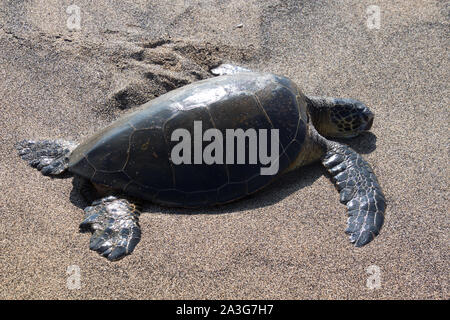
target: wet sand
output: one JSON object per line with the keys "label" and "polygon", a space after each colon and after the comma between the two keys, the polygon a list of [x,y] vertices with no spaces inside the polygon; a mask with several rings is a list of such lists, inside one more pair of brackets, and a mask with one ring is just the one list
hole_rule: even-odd
{"label": "wet sand", "polygon": [[[66,2],[54,0],[23,3],[2,1],[0,15],[0,182],[0,240],[1,299],[10,299],[314,299],[448,299],[449,223],[449,158],[449,69],[448,60],[449,8],[440,1],[377,1],[381,14],[380,29],[368,29],[366,9],[373,2],[349,1],[315,1],[235,0],[223,2],[214,0],[142,1],[124,1],[111,7],[110,1],[76,1],[81,11],[80,31],[68,31]],[[384,227],[375,241],[362,248],[354,248],[345,236],[346,208],[339,203],[339,195],[317,163],[287,175],[263,191],[245,200],[219,208],[195,210],[170,209],[148,204],[140,220],[143,236],[134,253],[119,262],[112,263],[88,249],[89,235],[79,233],[83,201],[72,188],[71,179],[52,179],[43,176],[20,160],[13,147],[14,142],[27,138],[81,140],[135,106],[170,89],[208,76],[208,69],[221,62],[232,62],[257,70],[282,74],[294,80],[306,94],[356,98],[365,102],[377,115],[371,132],[347,142],[362,153],[374,169],[388,202]],[[368,266],[379,266],[381,288],[372,290],[366,286]],[[81,289],[69,289],[67,268],[79,265]]]}

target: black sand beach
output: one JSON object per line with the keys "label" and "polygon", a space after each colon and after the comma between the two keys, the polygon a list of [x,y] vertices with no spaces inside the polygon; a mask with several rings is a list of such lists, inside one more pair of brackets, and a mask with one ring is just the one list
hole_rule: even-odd
{"label": "black sand beach", "polygon": [[[449,225],[449,59],[449,8],[444,1],[359,1],[229,0],[125,1],[117,2],[76,0],[81,13],[80,30],[68,30],[68,1],[4,1],[0,3],[0,215],[0,266],[2,299],[404,299],[448,299]],[[347,218],[346,207],[339,203],[339,195],[318,163],[288,174],[263,191],[244,200],[219,208],[195,210],[171,209],[149,204],[140,218],[143,237],[133,254],[114,264],[88,249],[90,235],[77,232],[83,216],[80,196],[72,190],[71,179],[49,179],[30,167],[17,156],[13,143],[27,138],[81,140],[135,106],[178,86],[210,76],[207,70],[222,62],[231,62],[257,70],[285,75],[295,81],[306,94],[354,98],[365,102],[376,114],[372,131],[347,142],[371,164],[384,191],[388,203],[384,226],[379,236],[367,246],[354,249],[344,232]],[[381,288],[367,288],[367,267],[379,266]],[[68,289],[68,267],[75,265],[80,268],[80,289]],[[378,5],[381,15],[379,29],[371,27],[366,10],[371,5]]]}

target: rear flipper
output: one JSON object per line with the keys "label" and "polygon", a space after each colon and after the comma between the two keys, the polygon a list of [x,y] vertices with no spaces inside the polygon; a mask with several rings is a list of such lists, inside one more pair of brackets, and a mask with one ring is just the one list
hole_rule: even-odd
{"label": "rear flipper", "polygon": [[357,153],[349,147],[329,141],[327,154],[323,157],[322,162],[332,176],[332,179],[340,193],[340,201],[347,205],[349,217],[346,233],[350,234],[350,240],[357,247],[363,246],[373,240],[376,235],[378,235],[383,223],[386,204],[384,195],[379,185],[376,177],[368,163]]}
{"label": "rear flipper", "polygon": [[29,140],[24,140],[16,144],[16,148],[19,152],[22,159],[28,161],[29,165],[40,170],[43,175],[59,175],[67,169],[69,160],[68,158],[71,152],[76,148],[77,143],[59,140],[54,141],[50,140],[35,141]]}
{"label": "rear flipper", "polygon": [[110,196],[93,202],[92,205],[85,209],[85,219],[80,225],[80,232],[92,232],[90,243],[90,249],[96,251],[103,256],[112,261],[120,260],[127,255],[131,254],[141,237],[141,232],[138,220],[140,214],[135,205],[124,199],[119,199],[113,196]]}

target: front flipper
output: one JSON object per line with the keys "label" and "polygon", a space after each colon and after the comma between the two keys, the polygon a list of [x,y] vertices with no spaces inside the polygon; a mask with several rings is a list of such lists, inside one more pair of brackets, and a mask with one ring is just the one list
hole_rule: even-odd
{"label": "front flipper", "polygon": [[80,225],[80,232],[92,232],[90,243],[90,249],[96,251],[111,261],[115,261],[121,259],[127,255],[131,254],[141,237],[141,232],[138,220],[140,214],[135,205],[124,199],[119,199],[113,196],[110,196],[93,202],[92,205],[85,209],[85,219]]}
{"label": "front flipper", "polygon": [[77,144],[73,142],[58,140],[44,140],[40,141],[24,140],[16,144],[16,148],[19,152],[22,159],[28,161],[29,165],[39,170],[44,175],[57,175],[62,173],[67,169],[69,160],[68,158],[71,152],[76,148]]}
{"label": "front flipper", "polygon": [[251,70],[241,67],[229,64],[221,64],[221,65],[215,68],[211,69],[211,73],[214,75],[218,76],[225,75],[230,75],[243,72],[251,72]]}
{"label": "front flipper", "polygon": [[350,234],[350,240],[357,247],[363,246],[373,240],[376,235],[378,235],[383,223],[386,204],[384,195],[379,185],[376,177],[368,163],[357,153],[347,146],[329,141],[327,154],[323,157],[322,162],[332,176],[332,179],[340,193],[340,201],[347,205],[349,217],[346,233]]}

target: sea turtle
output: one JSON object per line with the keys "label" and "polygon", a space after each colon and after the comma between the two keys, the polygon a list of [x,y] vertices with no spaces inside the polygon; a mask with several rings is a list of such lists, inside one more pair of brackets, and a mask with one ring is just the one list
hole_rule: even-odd
{"label": "sea turtle", "polygon": [[[292,81],[285,77],[267,73],[261,73],[230,65],[223,65],[211,71],[217,76],[178,88],[146,103],[122,117],[79,144],[60,140],[22,141],[17,144],[20,156],[45,175],[59,175],[68,170],[82,182],[79,187],[81,193],[86,199],[98,197],[85,210],[85,220],[79,225],[82,232],[92,232],[90,247],[112,261],[120,259],[132,252],[141,236],[138,220],[140,211],[138,203],[142,200],[175,207],[199,207],[224,204],[244,197],[261,189],[286,172],[319,160],[329,172],[340,194],[340,201],[347,205],[349,214],[347,231],[353,244],[358,247],[369,243],[379,232],[384,220],[385,198],[370,165],[357,153],[347,146],[323,137],[353,137],[371,128],[375,116],[364,104],[356,100],[305,96]],[[250,129],[278,132],[278,145],[270,144],[277,139],[258,138],[259,147],[278,155],[276,159],[278,170],[271,174],[262,174],[263,162],[249,163],[238,163],[235,153],[231,158],[234,162],[216,160],[210,163],[195,161],[195,144],[193,148],[194,163],[175,163],[172,152],[177,143],[172,136],[178,128],[195,136],[194,124],[200,121],[204,129],[217,129],[215,133],[226,133],[227,129],[242,129],[245,134]],[[249,157],[256,147],[249,136],[244,136],[244,150]],[[178,154],[191,160],[190,149],[186,149]],[[200,154],[208,145],[207,139],[200,143]],[[225,154],[238,152],[237,144]],[[210,143],[219,142],[219,137],[209,137]],[[224,156],[215,148],[214,156]]]}

